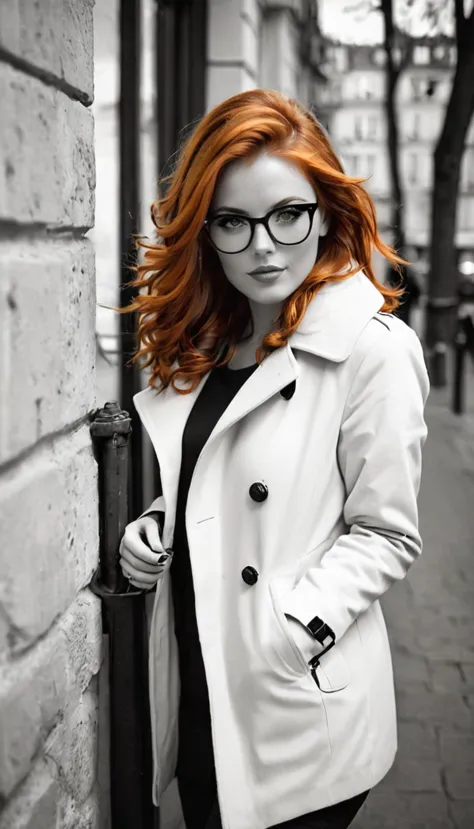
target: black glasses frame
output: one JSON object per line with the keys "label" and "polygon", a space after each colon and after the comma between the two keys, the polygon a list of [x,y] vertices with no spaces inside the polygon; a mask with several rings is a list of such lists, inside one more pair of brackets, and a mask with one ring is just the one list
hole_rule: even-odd
{"label": "black glasses frame", "polygon": [[[311,232],[315,213],[318,208],[318,203],[308,203],[306,204],[289,204],[274,208],[270,211],[264,217],[256,218],[235,213],[220,213],[205,219],[203,225],[210,242],[216,250],[228,254],[236,254],[244,251],[251,245],[255,231],[255,227],[259,224],[263,224],[268,234],[275,244],[282,244],[288,246],[294,246],[300,244],[306,240]],[[236,251],[225,251],[217,247],[211,237],[210,228],[213,221],[224,218],[237,218],[244,219],[250,224],[251,232],[249,242],[242,248]],[[308,232],[304,238],[298,242],[292,243],[281,242],[275,238],[269,226],[269,222],[272,215],[285,209],[291,209],[309,213],[310,221]]]}

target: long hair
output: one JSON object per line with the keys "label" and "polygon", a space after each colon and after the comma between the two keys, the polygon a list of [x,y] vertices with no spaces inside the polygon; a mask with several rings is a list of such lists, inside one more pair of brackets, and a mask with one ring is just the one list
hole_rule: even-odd
{"label": "long hair", "polygon": [[347,177],[322,127],[312,113],[299,103],[273,90],[253,89],[233,96],[218,105],[201,120],[180,150],[174,171],[164,181],[170,183],[166,195],[152,203],[151,214],[156,230],[157,242],[137,240],[138,246],[144,249],[143,262],[133,267],[137,277],[129,283],[140,290],[122,313],[136,311],[138,320],[138,347],[131,361],[140,360],[151,370],[149,386],[160,382],[160,391],[171,384],[177,392],[188,393],[196,387],[202,376],[214,367],[228,362],[251,325],[251,313],[247,298],[233,287],[225,277],[217,255],[202,230],[219,176],[229,163],[238,159],[253,159],[258,152],[265,151],[296,165],[314,186],[322,212],[329,216],[328,234],[323,240],[314,266],[303,282],[284,302],[276,326],[265,335],[255,355],[260,363],[268,353],[284,345],[300,323],[310,302],[325,283],[344,280],[361,269],[384,296],[383,310],[395,311],[404,289],[380,284],[375,277],[371,262],[375,247],[397,271],[404,261],[379,237],[373,202],[363,186],[364,178]]}

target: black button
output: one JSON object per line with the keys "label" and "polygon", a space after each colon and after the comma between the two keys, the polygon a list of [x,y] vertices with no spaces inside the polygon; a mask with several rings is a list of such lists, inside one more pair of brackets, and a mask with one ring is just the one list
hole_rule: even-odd
{"label": "black button", "polygon": [[250,486],[249,491],[250,496],[254,501],[258,502],[262,502],[266,500],[268,496],[268,489],[267,485],[262,482],[255,482]]}
{"label": "black button", "polygon": [[294,379],[292,382],[285,387],[280,391],[280,395],[286,400],[290,400],[294,394],[296,389],[296,382]]}
{"label": "black button", "polygon": [[246,566],[241,572],[242,578],[246,584],[250,585],[254,585],[258,580],[259,575],[255,568],[251,566]]}

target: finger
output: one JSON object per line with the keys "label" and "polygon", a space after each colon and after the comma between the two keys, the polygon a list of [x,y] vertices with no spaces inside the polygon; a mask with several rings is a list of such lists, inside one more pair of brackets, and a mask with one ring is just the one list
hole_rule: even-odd
{"label": "finger", "polygon": [[129,578],[129,582],[134,588],[139,589],[143,591],[149,591],[156,585],[147,585],[136,581]]}
{"label": "finger", "polygon": [[130,586],[135,589],[139,589],[143,591],[148,591],[157,585],[149,585],[134,579],[128,579]]}
{"label": "finger", "polygon": [[129,549],[125,548],[122,551],[121,559],[138,571],[157,574],[163,569],[163,564],[156,563],[150,564],[137,557]]}
{"label": "finger", "polygon": [[126,531],[122,540],[121,546],[123,551],[128,550],[140,560],[148,564],[154,565],[158,564],[159,556],[164,552],[160,541],[160,547],[158,552],[154,552],[150,547],[136,531],[127,533]]}
{"label": "finger", "polygon": [[130,580],[134,580],[138,582],[142,583],[148,586],[152,586],[157,582],[159,574],[154,574],[141,572],[135,568],[127,562],[125,565],[121,564],[122,571],[126,577]]}
{"label": "finger", "polygon": [[159,532],[159,528],[157,522],[153,519],[148,519],[144,525],[144,530],[145,534],[148,544],[152,550],[159,553],[164,551]]}

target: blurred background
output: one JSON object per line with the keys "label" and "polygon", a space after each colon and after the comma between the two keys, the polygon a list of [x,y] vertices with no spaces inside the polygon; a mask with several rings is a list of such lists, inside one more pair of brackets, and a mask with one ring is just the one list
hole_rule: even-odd
{"label": "blurred background", "polygon": [[[105,397],[118,388],[118,366],[120,333],[118,316],[106,307],[120,302],[120,176],[139,169],[139,185],[134,193],[138,208],[135,220],[139,232],[150,233],[149,212],[152,200],[157,197],[157,181],[167,170],[172,155],[195,121],[220,100],[254,85],[278,89],[306,103],[325,125],[348,174],[367,178],[367,188],[375,200],[381,233],[410,259],[418,302],[413,304],[412,324],[424,333],[426,301],[440,286],[428,282],[434,179],[434,153],[446,116],[456,71],[457,51],[453,3],[400,0],[381,4],[376,0],[241,0],[144,0],[121,7],[119,0],[97,0],[94,13],[95,37],[95,104],[97,182],[95,227],[91,232],[97,255],[98,394]],[[454,299],[461,278],[474,278],[474,122],[460,124],[462,148],[457,199],[449,208],[456,216],[454,234],[444,242],[454,250],[449,299]],[[120,48],[129,54],[131,110],[123,112],[124,130],[137,133],[129,154],[119,158],[120,104]],[[384,280],[383,264],[376,259],[377,275]]]}
{"label": "blurred background", "polygon": [[[179,145],[203,114],[229,95],[257,86],[277,89],[307,104],[325,126],[347,172],[364,178],[375,203],[381,234],[412,263],[404,270],[405,296],[399,314],[421,337],[432,386],[426,414],[429,429],[419,502],[424,553],[406,578],[384,597],[383,604],[392,643],[398,706],[400,748],[394,768],[371,795],[354,825],[356,829],[471,829],[474,824],[474,16],[473,0],[97,0],[0,0],[0,521],[3,533],[0,574],[0,829],[110,829],[107,649],[101,622],[101,603],[90,587],[99,559],[99,512],[103,498],[89,429],[96,409],[115,399],[132,417],[128,487],[130,521],[152,501],[158,476],[152,450],[138,425],[131,398],[148,380],[127,362],[134,349],[134,319],[112,310],[131,301],[129,266],[136,261],[132,234],[151,235],[150,206],[158,194],[158,181],[170,170]],[[167,829],[182,826],[175,791],[169,792]],[[394,280],[378,256],[373,261],[379,280]]]}

